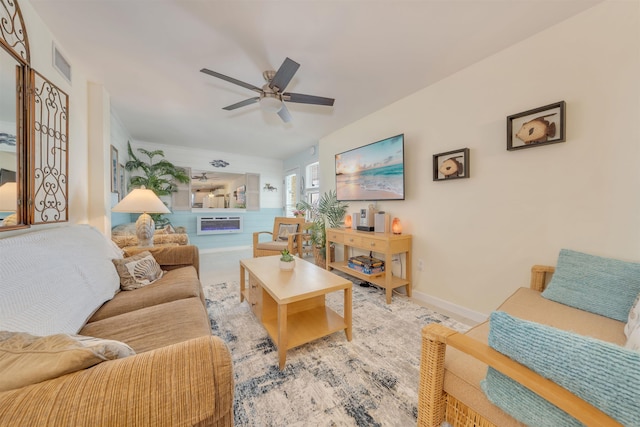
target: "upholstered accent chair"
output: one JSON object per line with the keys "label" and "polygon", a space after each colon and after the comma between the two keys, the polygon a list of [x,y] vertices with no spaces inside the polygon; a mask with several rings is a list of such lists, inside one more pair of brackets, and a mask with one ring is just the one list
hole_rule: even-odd
{"label": "upholstered accent chair", "polygon": [[[283,249],[288,249],[291,254],[296,254],[302,258],[302,236],[305,223],[305,218],[276,217],[274,220],[274,227],[272,232],[268,231],[253,232],[253,257],[257,257],[273,255],[278,255]],[[270,235],[270,240],[259,240],[261,234]]]}

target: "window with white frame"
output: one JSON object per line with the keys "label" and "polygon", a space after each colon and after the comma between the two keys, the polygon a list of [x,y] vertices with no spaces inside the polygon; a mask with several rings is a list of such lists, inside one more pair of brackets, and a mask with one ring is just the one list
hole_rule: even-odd
{"label": "window with white frame", "polygon": [[305,191],[305,197],[308,203],[312,203],[319,198],[319,162],[315,162],[310,164],[306,166],[305,175],[306,186]]}

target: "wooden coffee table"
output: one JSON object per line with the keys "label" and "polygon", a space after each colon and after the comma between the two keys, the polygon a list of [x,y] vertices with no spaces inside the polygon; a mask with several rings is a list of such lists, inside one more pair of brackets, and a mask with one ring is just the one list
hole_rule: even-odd
{"label": "wooden coffee table", "polygon": [[[284,369],[287,350],[339,331],[344,330],[348,341],[352,340],[352,282],[302,259],[296,257],[294,271],[283,271],[279,269],[279,255],[240,260],[240,297],[241,303],[246,297],[254,314],[262,324],[278,349],[279,369]],[[344,311],[342,317],[325,305],[325,294],[337,291],[344,291]],[[245,270],[248,274],[249,286],[246,286]]]}

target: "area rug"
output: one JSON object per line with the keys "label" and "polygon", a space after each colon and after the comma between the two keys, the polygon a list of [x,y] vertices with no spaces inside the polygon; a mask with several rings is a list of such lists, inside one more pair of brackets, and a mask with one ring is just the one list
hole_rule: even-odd
{"label": "area rug", "polygon": [[[227,343],[232,355],[235,379],[234,420],[236,426],[407,426],[416,424],[421,340],[421,328],[428,323],[437,322],[461,331],[468,329],[466,325],[411,302],[409,298],[394,294],[392,303],[387,306],[383,290],[373,287],[363,287],[353,284],[353,339],[349,343],[343,331],[288,351],[284,371],[279,371],[277,350],[245,301],[240,304],[238,280],[216,284],[205,284],[204,288],[213,334],[219,336]],[[342,314],[343,292],[335,292],[327,296],[327,305]]]}

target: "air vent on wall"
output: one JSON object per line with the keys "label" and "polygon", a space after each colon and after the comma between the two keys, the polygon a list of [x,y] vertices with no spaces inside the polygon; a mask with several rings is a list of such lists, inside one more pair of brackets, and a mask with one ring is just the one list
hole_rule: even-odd
{"label": "air vent on wall", "polygon": [[53,67],[60,72],[65,79],[71,84],[71,66],[64,56],[61,54],[54,42],[53,47]]}

